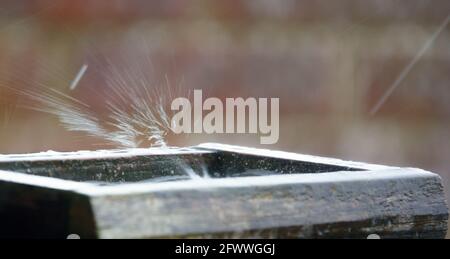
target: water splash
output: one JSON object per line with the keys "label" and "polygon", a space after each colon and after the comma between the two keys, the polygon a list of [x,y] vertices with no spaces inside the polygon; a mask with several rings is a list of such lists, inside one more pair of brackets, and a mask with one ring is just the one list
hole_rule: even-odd
{"label": "water splash", "polygon": [[149,89],[143,87],[143,92],[138,92],[135,88],[131,87],[127,89],[114,86],[109,89],[119,97],[120,102],[112,101],[117,98],[105,96],[105,105],[109,113],[105,121],[90,110],[90,105],[53,88],[44,88],[39,92],[28,90],[17,90],[22,94],[35,101],[41,104],[44,107],[30,107],[33,109],[57,116],[62,125],[69,131],[74,131],[83,132],[91,136],[101,138],[111,142],[118,147],[133,148],[146,145],[150,146],[167,147],[165,136],[171,132],[170,117],[164,96],[151,93]]}
{"label": "water splash", "polygon": [[16,104],[11,104],[6,98],[2,98],[4,94],[3,89],[0,89],[0,129],[5,129],[13,117],[17,106]]}
{"label": "water splash", "polygon": [[[168,144],[166,138],[168,134],[172,132],[171,123],[172,110],[169,109],[169,104],[174,95],[171,89],[171,84],[166,74],[164,88],[151,85],[142,76],[137,84],[135,76],[125,70],[120,70],[111,65],[109,72],[106,76],[106,94],[101,96],[104,107],[108,112],[107,118],[103,118],[93,111],[88,103],[73,97],[70,95],[49,87],[43,87],[40,92],[29,90],[16,90],[30,99],[38,102],[39,106],[33,106],[32,109],[54,115],[58,118],[61,124],[69,131],[83,132],[90,136],[100,138],[112,143],[116,147],[125,148],[148,147],[160,147],[172,154],[173,149]],[[197,173],[186,161],[174,155],[173,162],[190,179],[196,180],[210,177],[205,164],[201,162],[197,165],[201,171]],[[70,85],[70,90],[77,86],[88,66],[84,64]]]}

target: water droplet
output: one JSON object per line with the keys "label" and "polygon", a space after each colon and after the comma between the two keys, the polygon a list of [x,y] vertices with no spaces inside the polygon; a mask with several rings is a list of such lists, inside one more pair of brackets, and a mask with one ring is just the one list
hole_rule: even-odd
{"label": "water droplet", "polygon": [[81,237],[79,235],[75,234],[71,234],[67,236],[67,239],[81,239]]}
{"label": "water droplet", "polygon": [[367,239],[381,239],[381,237],[377,234],[371,234],[367,236]]}

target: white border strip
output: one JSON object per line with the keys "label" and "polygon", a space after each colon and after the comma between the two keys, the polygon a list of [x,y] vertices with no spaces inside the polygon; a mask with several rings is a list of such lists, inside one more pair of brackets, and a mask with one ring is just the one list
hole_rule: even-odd
{"label": "white border strip", "polygon": [[261,187],[268,186],[302,184],[316,184],[331,183],[354,182],[363,181],[363,182],[394,179],[423,178],[437,177],[437,175],[420,169],[410,168],[404,168],[375,171],[345,171],[325,173],[309,174],[298,174],[242,177],[222,178],[203,178],[191,180],[171,182],[148,183],[127,183],[111,186],[99,186],[94,184],[64,180],[55,178],[3,171],[0,171],[0,181],[8,182],[41,187],[59,190],[70,191],[91,196],[120,195],[142,194],[146,193],[168,191],[194,190],[197,191],[209,191],[212,189],[225,188]]}
{"label": "white border strip", "polygon": [[177,148],[171,147],[169,148],[144,148],[122,149],[101,150],[91,151],[62,152],[50,151],[37,153],[23,154],[16,154],[0,155],[0,162],[15,162],[44,161],[67,160],[78,160],[101,159],[121,158],[141,156],[152,155],[164,155],[197,154],[213,153],[211,151],[189,148]]}

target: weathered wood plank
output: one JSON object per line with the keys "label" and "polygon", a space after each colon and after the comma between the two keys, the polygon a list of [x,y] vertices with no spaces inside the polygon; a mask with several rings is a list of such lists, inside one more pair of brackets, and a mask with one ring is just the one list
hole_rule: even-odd
{"label": "weathered wood plank", "polygon": [[[245,237],[328,238],[364,238],[374,233],[384,238],[444,238],[447,230],[448,211],[440,178],[435,174],[418,169],[389,167],[274,151],[254,149],[215,144],[204,144],[197,148],[167,151],[157,150],[135,150],[62,154],[17,156],[0,156],[0,169],[16,170],[22,173],[0,171],[0,236],[64,237],[73,232],[84,238],[141,238],[164,237]],[[212,176],[195,180],[152,182],[141,181],[150,178],[165,176],[169,167],[178,172],[180,166],[193,166],[197,172],[206,169]],[[102,185],[92,182],[92,176],[100,172],[104,177],[93,179],[122,184]]]}

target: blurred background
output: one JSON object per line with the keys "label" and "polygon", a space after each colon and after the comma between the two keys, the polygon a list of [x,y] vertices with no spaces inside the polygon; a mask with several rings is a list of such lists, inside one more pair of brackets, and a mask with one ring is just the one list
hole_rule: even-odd
{"label": "blurred background", "polygon": [[[132,67],[131,63],[137,64],[156,85],[168,78],[182,88],[203,90],[215,97],[280,97],[280,138],[278,143],[267,148],[391,165],[417,167],[439,173],[443,179],[449,195],[450,186],[450,26],[442,27],[450,12],[450,1],[446,0],[352,0],[330,1],[260,0],[194,1],[170,0],[153,1],[145,0],[2,0],[0,4],[0,153],[22,153],[52,150],[61,151],[114,148],[102,140],[65,130],[54,116],[28,109],[29,100],[13,89],[29,89],[36,91],[43,87],[51,87],[93,104],[91,109],[100,115],[106,112],[102,105],[106,96],[92,93],[105,87],[105,79],[102,72],[111,63],[119,67]],[[234,134],[212,135],[192,134],[171,139],[171,144],[181,146],[210,142],[219,142],[259,147],[259,136]],[[75,92],[69,90],[69,84],[84,64],[90,65]],[[429,47],[417,61],[413,60],[428,42]],[[370,112],[381,99],[381,104],[375,113]],[[441,26],[440,34],[433,37]],[[141,59],[152,61],[140,63]],[[407,73],[401,73],[409,66]]]}

